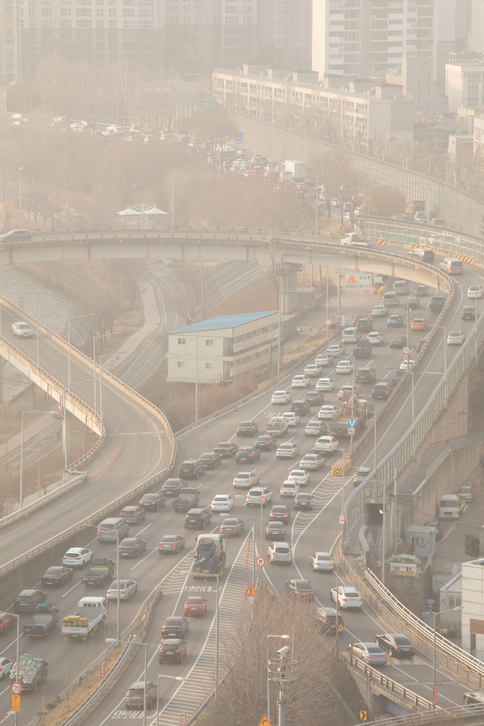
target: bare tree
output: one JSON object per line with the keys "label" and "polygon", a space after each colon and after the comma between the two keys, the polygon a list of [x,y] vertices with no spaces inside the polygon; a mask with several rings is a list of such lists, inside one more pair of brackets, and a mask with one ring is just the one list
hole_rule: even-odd
{"label": "bare tree", "polygon": [[131,308],[134,308],[135,304],[139,297],[140,291],[147,281],[147,268],[145,260],[127,260],[121,259],[112,261],[110,268],[111,275],[117,280],[126,294]]}

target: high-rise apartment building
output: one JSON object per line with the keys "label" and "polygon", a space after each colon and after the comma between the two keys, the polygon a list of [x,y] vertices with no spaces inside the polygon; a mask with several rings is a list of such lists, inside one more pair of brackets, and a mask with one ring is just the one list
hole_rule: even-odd
{"label": "high-rise apartment building", "polygon": [[434,0],[313,0],[313,18],[312,41],[313,70],[317,70],[322,78],[325,73],[366,76],[384,76],[387,71],[400,68],[404,57],[435,57],[434,10]]}
{"label": "high-rise apartment building", "polygon": [[6,85],[18,79],[21,74],[21,35],[20,12],[20,0],[0,0],[0,85]]}
{"label": "high-rise apartment building", "polygon": [[312,0],[260,0],[259,5],[258,34],[258,47],[257,62],[270,64],[279,67],[311,70],[312,20]]}

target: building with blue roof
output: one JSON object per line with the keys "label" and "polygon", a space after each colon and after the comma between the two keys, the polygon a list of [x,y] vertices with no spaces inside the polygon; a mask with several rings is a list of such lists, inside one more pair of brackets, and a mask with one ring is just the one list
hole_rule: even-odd
{"label": "building with blue roof", "polygon": [[208,383],[230,381],[233,377],[254,369],[270,364],[277,359],[279,328],[279,311],[244,313],[215,317],[201,321],[168,333],[167,376],[169,381]]}

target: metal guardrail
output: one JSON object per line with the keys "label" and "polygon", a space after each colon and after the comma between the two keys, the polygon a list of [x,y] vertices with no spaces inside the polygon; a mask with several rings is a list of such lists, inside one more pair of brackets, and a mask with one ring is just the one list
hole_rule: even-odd
{"label": "metal guardrail", "polygon": [[447,716],[450,720],[455,719],[459,719],[459,723],[465,720],[472,720],[480,726],[484,723],[484,705],[478,704],[460,705],[442,708],[429,712],[382,718],[377,721],[366,722],[368,726],[423,726],[427,726],[432,723],[447,723]]}
{"label": "metal guardrail", "polygon": [[431,702],[397,682],[385,676],[382,671],[372,667],[365,663],[360,659],[354,657],[350,657],[348,665],[349,668],[359,672],[372,684],[377,687],[384,694],[387,692],[396,696],[402,701],[410,707],[425,712],[432,711],[434,708]]}
{"label": "metal guardrail", "polygon": [[[433,647],[434,631],[407,608],[392,594],[370,570],[366,570],[361,578],[347,562],[340,563],[349,578],[376,612],[388,623],[410,638],[418,650],[431,658],[433,654]],[[484,663],[467,653],[458,646],[450,642],[437,632],[435,638],[439,667],[448,669],[455,678],[464,680],[468,685],[481,689],[484,683]]]}

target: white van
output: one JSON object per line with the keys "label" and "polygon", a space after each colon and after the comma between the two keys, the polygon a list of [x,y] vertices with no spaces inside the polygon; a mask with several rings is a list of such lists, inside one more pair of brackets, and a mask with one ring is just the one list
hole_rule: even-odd
{"label": "white van", "polygon": [[399,305],[399,302],[397,294],[395,291],[392,291],[384,293],[383,298],[383,302],[385,306],[390,307],[394,307]]}
{"label": "white van", "polygon": [[368,248],[374,245],[370,240],[362,239],[356,232],[348,233],[341,238],[340,244],[343,246],[348,246]]}
{"label": "white van", "polygon": [[463,272],[463,266],[462,261],[456,258],[445,258],[440,264],[440,269],[449,274],[453,275],[462,274]]}
{"label": "white van", "polygon": [[342,332],[342,340],[343,344],[346,343],[357,343],[360,338],[360,333],[356,327],[345,328]]}
{"label": "white van", "polygon": [[409,289],[408,282],[405,280],[398,280],[394,282],[393,287],[393,291],[398,295],[402,295],[407,294],[409,293]]}
{"label": "white van", "polygon": [[104,520],[98,525],[97,538],[99,542],[113,542],[117,541],[121,542],[121,540],[129,535],[129,527],[126,521],[119,517],[112,517]]}

